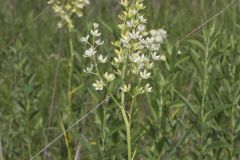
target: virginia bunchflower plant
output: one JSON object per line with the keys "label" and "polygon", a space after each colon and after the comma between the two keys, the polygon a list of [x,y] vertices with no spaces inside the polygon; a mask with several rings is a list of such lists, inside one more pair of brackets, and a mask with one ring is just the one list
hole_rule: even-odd
{"label": "virginia bunchflower plant", "polygon": [[[138,95],[150,92],[152,92],[152,88],[150,84],[154,64],[159,61],[165,61],[166,57],[164,55],[158,54],[162,44],[166,38],[167,32],[163,29],[153,29],[149,31],[146,28],[147,20],[141,12],[145,7],[142,0],[121,0],[120,3],[123,8],[123,10],[119,17],[122,23],[118,25],[120,32],[119,40],[112,42],[112,43],[115,48],[115,52],[111,59],[98,51],[100,46],[104,45],[104,41],[101,40],[101,35],[98,24],[94,23],[89,35],[81,38],[81,41],[86,44],[86,49],[83,55],[83,57],[89,60],[90,64],[83,71],[94,76],[95,80],[92,84],[96,91],[101,91],[107,88],[110,82],[116,81],[115,86],[117,89],[117,95],[122,95],[119,97],[114,97],[115,93],[109,93],[111,97],[120,109],[125,123],[126,129],[127,140],[128,160],[132,160],[131,141],[131,121],[132,109],[135,103],[134,103]],[[106,71],[101,71],[99,65],[111,65],[110,69]],[[130,96],[131,102],[131,106],[127,107],[125,96]]]}
{"label": "virginia bunchflower plant", "polygon": [[[72,103],[72,95],[77,89],[78,91],[79,87],[77,87],[73,89],[72,84],[72,79],[74,64],[74,52],[73,54],[74,48],[73,43],[72,32],[74,28],[73,19],[72,19],[75,14],[78,18],[83,16],[83,10],[85,6],[89,4],[89,0],[48,0],[48,4],[52,5],[52,8],[56,15],[56,16],[60,18],[60,20],[57,24],[58,29],[67,29],[69,37],[69,52],[70,54],[68,60],[68,72],[67,87],[68,85],[67,94],[67,102],[68,104],[66,108],[67,113],[69,114],[71,109]],[[86,50],[84,56],[88,57],[92,57],[94,56],[96,52],[94,48],[88,48],[90,49]],[[69,159],[73,159],[72,154],[70,150],[68,137],[65,136],[65,141],[68,152],[68,155]],[[101,80],[95,82],[94,85],[97,91],[98,90],[102,90],[103,88],[103,84]],[[86,67],[86,72],[91,72],[91,71],[93,67],[91,66],[87,68]],[[85,37],[85,41],[87,41],[89,37]],[[63,131],[65,131],[64,129],[63,127]]]}

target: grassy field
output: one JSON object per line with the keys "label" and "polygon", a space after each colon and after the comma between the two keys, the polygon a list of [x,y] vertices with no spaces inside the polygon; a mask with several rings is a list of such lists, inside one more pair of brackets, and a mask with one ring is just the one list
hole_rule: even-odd
{"label": "grassy field", "polygon": [[[49,4],[42,0],[0,0],[0,160],[25,160],[29,159],[42,160],[96,160],[100,159],[109,160],[129,160],[128,137],[124,112],[131,125],[131,158],[137,160],[240,160],[240,0],[147,0],[143,2],[146,7],[142,12],[148,20],[147,28],[162,28],[167,31],[167,38],[161,46],[159,53],[167,58],[154,65],[149,83],[152,87],[152,92],[137,96],[133,101],[132,112],[129,114],[130,96],[125,96],[125,101],[117,87],[121,82],[116,80],[103,91],[96,91],[92,85],[95,80],[92,76],[82,71],[90,62],[83,57],[86,47],[81,41],[81,37],[87,35],[90,31],[94,22],[98,22],[104,44],[100,49],[102,54],[112,59],[116,48],[110,43],[119,39],[122,33],[117,25],[121,23],[118,16],[124,8],[117,0],[90,0],[90,4],[84,8],[82,17],[73,16],[74,28],[69,32],[67,28],[57,29],[58,18]],[[115,102],[123,99],[125,103],[121,109]],[[101,69],[109,69],[111,65],[104,65]]]}

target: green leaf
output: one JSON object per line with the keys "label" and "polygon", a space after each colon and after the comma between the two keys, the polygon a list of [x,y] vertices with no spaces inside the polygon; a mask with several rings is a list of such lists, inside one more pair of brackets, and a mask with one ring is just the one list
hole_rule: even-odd
{"label": "green leaf", "polygon": [[174,91],[183,101],[194,115],[197,116],[197,112],[195,110],[193,105],[184,97],[181,93],[174,89]]}
{"label": "green leaf", "polygon": [[105,22],[99,18],[98,17],[99,22],[108,30],[112,33],[113,33],[113,30],[111,26],[110,26]]}
{"label": "green leaf", "polygon": [[231,105],[224,105],[219,107],[218,107],[210,111],[206,114],[204,119],[206,120],[204,121],[207,121],[213,118],[220,113],[226,110],[227,109],[231,108],[233,106]]}
{"label": "green leaf", "polygon": [[109,151],[108,152],[105,156],[107,156],[105,158],[115,155],[119,155],[126,152],[126,145],[124,144],[120,145],[118,147],[114,148]]}
{"label": "green leaf", "polygon": [[187,41],[201,49],[203,51],[205,51],[205,47],[200,41],[196,40],[189,40]]}
{"label": "green leaf", "polygon": [[206,152],[210,151],[214,149],[224,148],[228,148],[229,146],[229,144],[225,142],[213,142],[213,143],[206,146],[206,151],[205,149]]}
{"label": "green leaf", "polygon": [[189,53],[190,58],[192,61],[194,65],[201,77],[204,77],[203,71],[203,67],[201,63],[200,62],[200,58],[198,54],[195,50],[191,49],[191,51]]}
{"label": "green leaf", "polygon": [[112,129],[111,127],[110,130],[109,136],[110,135],[118,131],[119,130],[124,129],[125,125],[123,124],[125,123],[119,122],[116,121],[113,125]]}

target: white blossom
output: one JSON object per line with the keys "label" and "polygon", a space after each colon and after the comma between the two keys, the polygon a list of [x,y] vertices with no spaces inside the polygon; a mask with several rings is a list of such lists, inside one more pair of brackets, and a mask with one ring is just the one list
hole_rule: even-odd
{"label": "white blossom", "polygon": [[92,47],[90,47],[90,48],[86,50],[83,56],[86,57],[90,57],[94,56],[96,52],[94,48]]}
{"label": "white blossom", "polygon": [[152,53],[151,54],[153,59],[156,60],[160,60],[161,56],[159,54],[158,56],[156,52]]}
{"label": "white blossom", "polygon": [[103,90],[103,88],[104,84],[102,80],[96,80],[96,82],[92,84],[95,88],[97,90]]}
{"label": "white blossom", "polygon": [[94,42],[99,46],[104,44],[104,41],[102,41],[99,39]]}
{"label": "white blossom", "polygon": [[135,39],[141,38],[140,37],[140,32],[138,31],[133,30],[131,33],[129,33],[130,38]]}
{"label": "white blossom", "polygon": [[122,91],[125,92],[129,92],[131,89],[131,85],[129,83],[128,85],[124,84],[121,88]]}
{"label": "white blossom", "polygon": [[138,19],[139,19],[141,23],[146,23],[147,22],[147,18],[146,20],[141,14],[139,17],[138,15]]}
{"label": "white blossom", "polygon": [[139,12],[135,9],[131,9],[130,12],[130,14],[135,15]]}
{"label": "white blossom", "polygon": [[181,50],[178,50],[177,54],[180,55],[182,54]]}
{"label": "white blossom", "polygon": [[135,63],[139,62],[141,58],[140,59],[139,53],[133,53],[135,54],[131,54],[129,57],[130,61],[131,61]]}
{"label": "white blossom", "polygon": [[154,41],[158,43],[162,43],[165,38],[166,38],[167,34],[167,32],[163,29],[160,29],[156,30],[150,30],[150,35],[151,33],[153,40],[154,38]]}
{"label": "white blossom", "polygon": [[66,25],[69,29],[75,28],[74,27],[73,22],[71,18],[73,15],[77,15],[78,17],[82,17],[83,13],[83,11],[82,13],[84,7],[89,4],[89,0],[72,0],[69,2],[68,0],[67,2],[60,0],[49,0],[48,3],[52,5],[52,8],[57,16],[61,19],[60,20],[57,24],[58,27],[61,28]]}
{"label": "white blossom", "polygon": [[95,37],[98,37],[102,34],[100,33],[99,32],[97,28],[96,30],[92,30],[90,31],[91,35]]}
{"label": "white blossom", "polygon": [[141,71],[140,74],[141,78],[145,79],[149,79],[151,74],[150,72],[147,72],[147,70],[143,70],[145,71]]}
{"label": "white blossom", "polygon": [[89,38],[89,35],[85,36],[87,37],[82,37],[81,40],[83,42],[88,42]]}
{"label": "white blossom", "polygon": [[138,94],[142,94],[146,91],[142,88],[144,87],[139,87],[136,89],[137,93]]}
{"label": "white blossom", "polygon": [[144,32],[146,30],[146,26],[142,24],[140,24],[141,25],[138,25],[137,29],[139,30],[137,31]]}
{"label": "white blossom", "polygon": [[93,67],[92,63],[89,68],[88,66],[87,68],[83,70],[85,73],[91,73],[93,68]]}
{"label": "white blossom", "polygon": [[114,57],[114,61],[117,63],[122,63],[123,59],[123,57],[119,55],[117,56],[119,57]]}
{"label": "white blossom", "polygon": [[151,70],[153,68],[154,64],[155,63],[148,63],[147,65],[147,69]]}
{"label": "white blossom", "polygon": [[135,22],[133,22],[135,21],[131,19],[131,20],[126,22],[126,26],[130,28],[132,28],[133,27]]}
{"label": "white blossom", "polygon": [[100,63],[106,63],[107,61],[107,57],[104,58],[102,54],[101,54],[97,57]]}
{"label": "white blossom", "polygon": [[104,74],[104,78],[109,82],[115,79],[115,75],[107,72]]}
{"label": "white blossom", "polygon": [[165,55],[161,55],[160,58],[160,60],[165,61],[166,61],[166,56]]}
{"label": "white blossom", "polygon": [[130,37],[128,36],[122,36],[121,40],[120,38],[121,43],[125,46],[123,47],[129,48],[131,46],[129,45]]}
{"label": "white blossom", "polygon": [[93,23],[94,29],[96,29],[100,26],[99,25],[98,23]]}
{"label": "white blossom", "polygon": [[152,88],[149,83],[147,83],[144,88],[145,92],[152,92]]}

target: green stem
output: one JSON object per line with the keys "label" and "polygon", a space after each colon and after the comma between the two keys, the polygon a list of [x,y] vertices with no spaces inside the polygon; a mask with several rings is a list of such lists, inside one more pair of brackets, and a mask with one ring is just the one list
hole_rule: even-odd
{"label": "green stem", "polygon": [[115,97],[110,93],[110,96],[118,107],[120,108],[124,121],[126,129],[127,139],[127,146],[128,156],[128,160],[131,160],[131,123],[128,118],[127,113],[125,109],[125,103],[124,105],[125,98],[125,94],[122,90],[121,95],[121,104],[117,101]]}
{"label": "green stem", "polygon": [[236,107],[232,106],[231,121],[231,147],[230,151],[231,155],[231,160],[232,160],[236,159],[234,157],[234,142],[235,144],[234,139],[235,135],[234,134],[234,126],[235,128],[234,119],[234,115],[235,111],[234,108]]}
{"label": "green stem", "polygon": [[204,159],[204,146],[205,144],[204,145],[205,134],[204,132],[206,128],[205,127],[205,119],[204,121],[205,108],[207,95],[208,85],[208,72],[209,58],[208,60],[209,56],[209,45],[208,36],[207,38],[205,33],[204,31],[205,45],[205,51],[204,68],[204,72],[203,79],[202,84],[203,82],[202,89],[202,93],[203,95],[201,105],[201,120],[200,118],[201,124],[201,160]]}
{"label": "green stem", "polygon": [[125,124],[127,136],[127,144],[128,156],[128,160],[131,160],[131,125],[127,116],[127,113],[125,109],[125,103],[124,105],[125,98],[125,94],[122,90],[121,97],[121,111]]}
{"label": "green stem", "polygon": [[[128,160],[131,160],[131,124],[130,120],[131,114],[130,116],[131,112],[128,116],[127,113],[125,103],[125,94],[123,90],[121,93],[121,112],[125,123],[127,138],[127,146],[128,156]],[[124,61],[123,65],[124,63],[122,70],[122,85],[124,85],[125,81],[124,83],[125,76],[127,65],[127,56],[124,57]],[[128,52],[130,53],[130,48]]]}
{"label": "green stem", "polygon": [[73,64],[73,60],[74,56],[73,49],[73,44],[71,32],[71,29],[69,29],[69,40],[70,54],[69,65],[69,69],[68,84],[68,106],[70,110],[71,106],[72,100],[71,87],[72,80]]}
{"label": "green stem", "polygon": [[[68,86],[67,97],[68,95],[68,102],[67,113],[70,113],[72,102],[72,97],[71,90],[72,80],[73,64],[74,53],[73,52],[73,47],[72,34],[71,36],[72,30],[70,29],[68,29],[69,33],[69,42],[70,52],[69,65]],[[65,137],[66,146],[68,151],[68,156],[69,160],[72,160],[72,157],[70,147],[68,143],[68,139],[69,138]]]}

